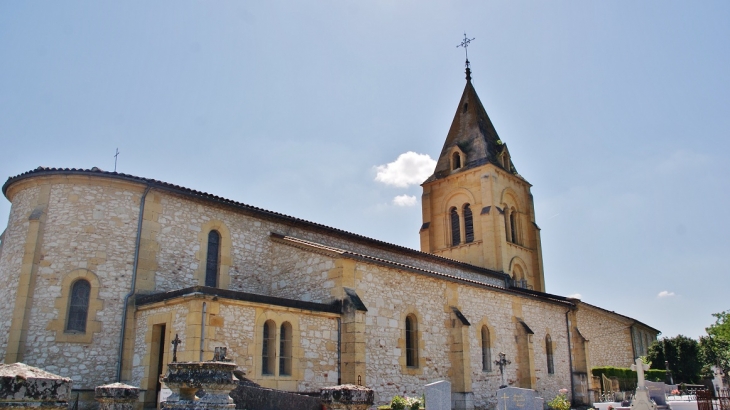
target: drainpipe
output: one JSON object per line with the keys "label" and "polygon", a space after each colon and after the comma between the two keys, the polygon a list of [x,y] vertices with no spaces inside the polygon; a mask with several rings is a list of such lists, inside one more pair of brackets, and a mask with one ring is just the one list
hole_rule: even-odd
{"label": "drainpipe", "polygon": [[337,353],[337,370],[338,374],[337,383],[339,385],[341,385],[341,342],[342,338],[341,323],[341,319],[339,316],[337,319],[336,317],[337,323],[338,332]]}
{"label": "drainpipe", "polygon": [[117,381],[121,382],[122,365],[124,349],[125,332],[126,326],[127,312],[129,300],[135,293],[137,272],[141,237],[143,218],[144,208],[147,195],[151,188],[152,187],[148,184],[141,198],[139,211],[136,240],[135,245],[133,267],[130,291],[124,298],[119,346],[118,359],[117,363],[116,376]]}
{"label": "drainpipe", "polygon": [[203,360],[204,349],[205,335],[205,323],[207,306],[206,302],[203,302],[202,308],[201,329],[200,348],[199,361],[202,362]]}
{"label": "drainpipe", "polygon": [[[571,404],[574,404],[574,390],[575,386],[574,385],[573,373],[572,350],[571,340],[572,338],[571,333],[570,322],[568,314],[571,310],[570,307],[565,313],[566,320],[566,324],[568,339],[569,361],[570,374],[571,394]],[[588,375],[585,376],[588,377]]]}

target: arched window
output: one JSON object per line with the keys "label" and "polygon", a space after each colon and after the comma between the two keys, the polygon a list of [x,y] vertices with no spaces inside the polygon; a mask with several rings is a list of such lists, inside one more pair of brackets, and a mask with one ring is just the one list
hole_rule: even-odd
{"label": "arched window", "polygon": [[548,334],[545,339],[546,352],[547,360],[547,368],[548,374],[554,374],[555,372],[554,368],[553,351],[552,343],[550,335]]}
{"label": "arched window", "polygon": [[511,237],[511,242],[518,244],[518,240],[517,215],[516,211],[513,207],[510,211],[509,216],[509,221]]}
{"label": "arched window", "polygon": [[71,286],[71,292],[69,302],[68,314],[66,328],[66,332],[75,332],[86,333],[86,327],[91,286],[87,280],[79,279],[74,282]]}
{"label": "arched window", "polygon": [[267,320],[263,326],[262,349],[262,375],[273,375],[275,370],[275,352],[276,330],[276,326],[273,320]]}
{"label": "arched window", "polygon": [[470,243],[474,241],[473,217],[471,209],[469,204],[465,204],[463,210],[465,230],[465,243]]}
{"label": "arched window", "polygon": [[644,343],[643,338],[642,338],[640,333],[639,332],[638,343],[638,353],[639,355],[643,355],[644,351]]}
{"label": "arched window", "polygon": [[516,281],[520,281],[525,279],[523,271],[520,265],[515,264],[513,268],[513,279]]}
{"label": "arched window", "polygon": [[418,367],[418,338],[417,319],[413,314],[407,316],[405,321],[406,361],[406,367]]}
{"label": "arched window", "polygon": [[210,230],[208,237],[208,242],[206,264],[205,286],[212,287],[217,287],[218,283],[219,263],[219,255],[220,241],[221,237],[219,232],[215,230]]}
{"label": "arched window", "polygon": [[290,376],[292,373],[292,325],[288,322],[284,322],[280,328],[280,347],[279,370],[279,376]]}
{"label": "arched window", "polygon": [[461,157],[459,153],[458,152],[454,152],[452,155],[452,170],[455,170],[461,168]]}
{"label": "arched window", "polygon": [[488,372],[492,370],[491,365],[491,351],[489,332],[487,326],[482,326],[481,333],[481,343],[482,365],[482,369],[484,372]]}
{"label": "arched window", "polygon": [[456,207],[450,209],[451,234],[452,246],[456,246],[460,244],[460,224],[459,217]]}

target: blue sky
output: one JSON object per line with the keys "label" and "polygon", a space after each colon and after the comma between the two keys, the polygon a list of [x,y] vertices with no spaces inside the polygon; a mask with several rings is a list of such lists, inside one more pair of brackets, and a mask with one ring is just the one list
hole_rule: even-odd
{"label": "blue sky", "polygon": [[[174,183],[413,248],[419,248],[420,185],[376,181],[377,171],[407,152],[437,157],[464,87],[463,50],[456,47],[465,32],[476,39],[469,49],[475,86],[502,140],[509,146],[517,170],[531,183],[542,239],[547,291],[564,295],[580,294],[584,301],[631,316],[662,330],[664,335],[700,336],[712,321],[711,313],[729,309],[730,269],[725,259],[730,253],[729,181],[730,73],[730,2],[628,1],[596,2],[453,1],[189,2],[48,2],[0,2],[0,179],[42,166],[114,169],[114,149],[120,148],[118,171]],[[0,217],[4,226],[11,204],[1,200]],[[393,165],[408,177],[414,167]]]}

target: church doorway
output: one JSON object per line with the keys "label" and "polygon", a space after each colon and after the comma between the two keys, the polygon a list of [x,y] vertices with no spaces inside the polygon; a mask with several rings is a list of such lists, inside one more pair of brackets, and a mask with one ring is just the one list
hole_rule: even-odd
{"label": "church doorway", "polygon": [[[144,408],[147,409],[153,409],[158,408],[160,396],[161,387],[160,377],[164,368],[164,361],[166,342],[166,324],[158,324],[153,326],[152,331],[152,344],[150,352],[149,372],[148,375],[148,393],[146,394]],[[149,392],[152,388],[154,392]]]}

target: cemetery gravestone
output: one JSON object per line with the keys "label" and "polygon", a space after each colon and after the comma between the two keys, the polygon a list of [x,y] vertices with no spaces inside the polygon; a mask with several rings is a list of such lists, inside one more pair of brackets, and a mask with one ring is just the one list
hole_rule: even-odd
{"label": "cemetery gravestone", "polygon": [[425,395],[427,410],[451,410],[451,383],[447,381],[440,381],[425,385]]}
{"label": "cemetery gravestone", "polygon": [[665,391],[665,383],[661,382],[657,382],[645,381],[645,384],[649,391],[649,395],[652,400],[659,406],[667,406],[666,400]]}
{"label": "cemetery gravestone", "polygon": [[542,410],[542,407],[537,408],[536,405],[538,402],[535,390],[512,387],[497,390],[497,397],[498,401],[496,410]]}

